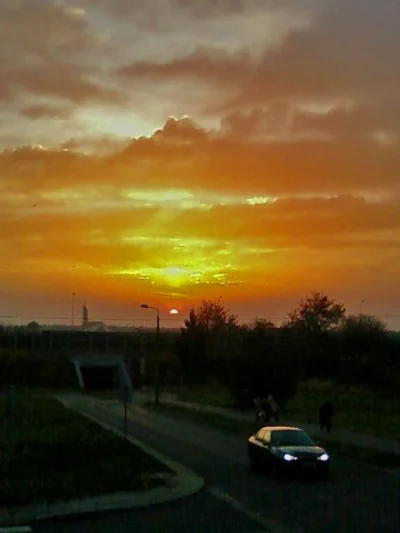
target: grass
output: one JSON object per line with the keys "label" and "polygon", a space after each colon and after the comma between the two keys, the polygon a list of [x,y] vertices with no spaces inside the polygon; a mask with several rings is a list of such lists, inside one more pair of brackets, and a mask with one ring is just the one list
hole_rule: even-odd
{"label": "grass", "polygon": [[[36,394],[44,395],[48,394],[77,393],[81,394],[81,389],[77,387],[73,388],[55,389],[44,388],[24,387],[18,387],[18,394],[29,394],[38,395]],[[86,395],[101,399],[117,399],[119,391],[116,387],[114,388],[103,389],[87,391]]]}
{"label": "grass", "polygon": [[385,437],[400,441],[400,399],[384,400],[371,392],[360,387],[345,388],[332,386],[329,382],[310,382],[299,386],[297,394],[285,405],[285,418],[301,422],[318,423],[318,415],[319,407],[328,395],[332,400],[335,410],[333,422],[336,429],[345,429],[378,437]]}
{"label": "grass", "polygon": [[188,387],[190,386],[164,387],[162,392],[169,392],[177,395],[179,400],[190,403],[196,403],[204,405],[211,405],[221,407],[232,407],[234,401],[229,391],[229,390],[218,384],[213,385]]}
{"label": "grass", "polygon": [[120,392],[116,389],[109,389],[105,390],[92,391],[85,393],[89,396],[100,399],[109,399],[114,400],[118,398],[118,393]]}
{"label": "grass", "polygon": [[49,396],[42,393],[23,392],[16,394],[14,434],[8,443],[5,438],[5,422],[0,429],[0,505],[6,507],[45,502],[50,503],[100,495],[115,492],[140,491],[152,488],[163,482],[153,474],[169,471],[166,467],[128,442],[87,419],[83,416],[68,409]]}
{"label": "grass", "polygon": [[[194,410],[179,406],[163,404],[156,405],[153,403],[148,403],[143,406],[147,410],[175,418],[182,421],[193,422],[198,424],[204,427],[222,430],[235,434],[243,435],[243,437],[248,437],[256,432],[259,426],[254,422],[243,420],[236,420],[217,414]],[[353,445],[328,440],[318,437],[317,442],[331,453],[336,455],[349,457],[369,466],[377,466],[383,468],[399,468],[400,464],[400,460],[398,456],[387,454],[377,451],[371,450]]]}
{"label": "grass", "polygon": [[[335,410],[333,422],[336,429],[346,429],[374,436],[391,438],[395,440],[400,440],[400,399],[384,400],[376,396],[372,392],[359,387],[346,388],[334,386],[331,382],[322,382],[315,380],[299,385],[297,394],[287,402],[282,411],[283,418],[297,422],[319,423],[318,418],[319,407],[327,395],[332,398]],[[234,401],[226,388],[219,385],[189,388],[183,387],[170,388],[169,392],[176,392],[180,401],[223,407],[232,407]]]}

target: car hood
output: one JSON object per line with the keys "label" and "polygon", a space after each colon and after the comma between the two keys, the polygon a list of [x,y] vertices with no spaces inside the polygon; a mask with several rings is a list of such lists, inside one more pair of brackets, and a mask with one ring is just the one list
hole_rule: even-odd
{"label": "car hood", "polygon": [[275,448],[280,452],[284,454],[290,454],[296,457],[302,457],[319,456],[326,453],[324,449],[318,446],[286,446],[282,447]]}

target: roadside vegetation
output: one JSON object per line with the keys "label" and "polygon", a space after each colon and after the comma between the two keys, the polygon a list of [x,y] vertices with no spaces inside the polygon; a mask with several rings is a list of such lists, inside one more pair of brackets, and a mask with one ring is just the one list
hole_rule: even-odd
{"label": "roadside vegetation", "polygon": [[48,502],[51,503],[118,492],[141,491],[158,486],[163,482],[156,474],[169,472],[166,467],[133,445],[82,416],[66,408],[56,400],[43,393],[21,392],[17,391],[15,398],[15,416],[11,438],[7,438],[7,421],[2,413],[0,432],[0,504],[2,508]]}
{"label": "roadside vegetation", "polygon": [[[359,386],[339,386],[330,381],[311,380],[311,381],[298,384],[296,392],[282,407],[282,417],[293,422],[319,424],[318,412],[320,406],[328,396],[332,401],[335,409],[333,424],[335,429],[344,429],[383,438],[389,438],[400,441],[400,400],[381,397]],[[235,398],[230,393],[229,389],[218,384],[191,387],[183,386],[167,387],[166,392],[175,396],[178,401],[227,408],[236,407]],[[248,411],[253,413],[252,406],[248,406]]]}
{"label": "roadside vegetation", "polygon": [[334,405],[333,423],[335,428],[352,430],[374,436],[400,439],[400,334],[386,330],[385,324],[375,317],[363,314],[355,315],[347,314],[344,305],[322,293],[313,293],[299,303],[298,307],[288,313],[286,321],[278,328],[268,319],[255,320],[252,324],[240,325],[236,317],[217,302],[203,301],[200,306],[191,310],[173,349],[180,362],[180,375],[169,374],[167,364],[164,370],[164,389],[175,394],[182,401],[251,410],[255,396],[272,394],[280,406],[283,418],[297,422],[319,423],[319,406],[328,398]]}

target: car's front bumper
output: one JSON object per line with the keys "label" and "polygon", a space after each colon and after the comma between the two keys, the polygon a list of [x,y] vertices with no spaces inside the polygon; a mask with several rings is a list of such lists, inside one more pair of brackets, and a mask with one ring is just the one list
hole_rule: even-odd
{"label": "car's front bumper", "polygon": [[291,461],[286,461],[283,459],[277,460],[277,465],[279,469],[288,472],[307,474],[307,473],[312,474],[325,475],[329,473],[330,467],[330,461],[323,461],[313,458],[301,458]]}

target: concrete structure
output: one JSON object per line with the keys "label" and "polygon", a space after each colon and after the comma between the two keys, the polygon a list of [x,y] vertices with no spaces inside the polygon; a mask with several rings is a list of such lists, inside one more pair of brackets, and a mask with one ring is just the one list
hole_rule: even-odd
{"label": "concrete structure", "polygon": [[89,321],[89,316],[88,309],[85,302],[84,301],[82,316],[82,322],[81,329],[88,331],[107,331],[107,327],[105,323],[100,321]]}
{"label": "concrete structure", "polygon": [[74,366],[79,386],[83,392],[86,390],[86,386],[82,370],[86,368],[108,368],[110,371],[110,377],[116,391],[128,391],[128,398],[131,399],[133,389],[131,379],[124,360],[121,356],[104,354],[98,354],[96,355],[85,355],[71,356],[69,359]]}

